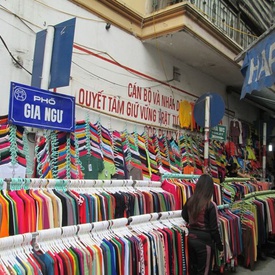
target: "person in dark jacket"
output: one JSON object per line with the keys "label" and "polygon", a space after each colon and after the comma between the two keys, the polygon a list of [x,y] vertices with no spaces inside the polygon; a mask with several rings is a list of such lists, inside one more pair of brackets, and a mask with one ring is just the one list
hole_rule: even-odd
{"label": "person in dark jacket", "polygon": [[223,246],[220,235],[218,224],[217,205],[211,200],[214,192],[214,185],[212,177],[207,174],[202,174],[198,180],[193,194],[187,201],[182,210],[182,217],[186,222],[189,230],[188,241],[189,267],[190,274],[211,274],[211,265],[213,257],[213,254],[215,247],[220,251],[220,256],[223,256]]}
{"label": "person in dark jacket", "polygon": [[226,166],[227,172],[226,176],[228,177],[239,178],[249,178],[254,181],[256,181],[256,179],[249,174],[247,173],[243,173],[238,170],[240,170],[237,164],[238,163],[233,162],[232,164],[229,164]]}

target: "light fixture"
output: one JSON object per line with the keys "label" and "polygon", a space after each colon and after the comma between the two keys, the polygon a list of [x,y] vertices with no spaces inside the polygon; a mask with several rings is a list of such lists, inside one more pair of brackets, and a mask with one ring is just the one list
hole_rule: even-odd
{"label": "light fixture", "polygon": [[269,144],[268,147],[268,151],[271,152],[273,151],[273,147],[272,144]]}

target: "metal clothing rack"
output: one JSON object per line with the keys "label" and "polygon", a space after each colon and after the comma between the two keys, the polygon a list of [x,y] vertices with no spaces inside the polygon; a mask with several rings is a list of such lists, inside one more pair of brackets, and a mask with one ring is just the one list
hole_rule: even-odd
{"label": "metal clothing rack", "polygon": [[[5,237],[0,238],[0,246],[2,250],[25,246],[25,245],[35,249],[41,249],[39,242],[50,241],[59,240],[57,239],[76,237],[76,236],[81,237],[82,234],[86,234],[101,231],[106,232],[106,230],[112,230],[118,228],[127,227],[127,225],[131,225],[146,224],[149,222],[158,221],[168,221],[168,223],[171,218],[171,222],[176,218],[181,218],[181,213],[181,210],[171,211],[155,213],[139,215],[140,216],[132,216],[128,218],[122,218],[109,220],[90,223],[67,226],[63,226],[63,227],[40,230],[36,232],[20,234],[11,236]],[[182,225],[184,222],[182,219]]]}
{"label": "metal clothing rack", "polygon": [[270,195],[274,195],[275,197],[275,190],[267,190],[263,191],[257,191],[247,194],[240,200],[235,201],[230,204],[230,208],[236,208],[236,206],[241,209],[241,218],[242,218],[244,210],[246,207],[247,200],[248,200],[252,198],[261,196]]}
{"label": "metal clothing rack", "polygon": [[275,190],[267,190],[263,191],[257,191],[250,193],[246,195],[245,196],[243,199],[244,200],[252,198],[258,196],[271,195],[275,195]]}
{"label": "metal clothing rack", "polygon": [[139,181],[133,180],[105,180],[73,179],[56,179],[34,178],[8,178],[4,179],[0,179],[0,189],[16,190],[21,189],[46,188],[66,189],[75,188],[98,188],[119,187],[161,187],[161,182],[154,181],[140,180]]}
{"label": "metal clothing rack", "polygon": [[165,179],[174,179],[172,178],[177,179],[196,179],[200,177],[200,175],[190,174],[182,174],[168,173],[164,173],[162,176],[162,180]]}
{"label": "metal clothing rack", "polygon": [[228,182],[242,182],[251,181],[251,178],[246,178],[232,177],[226,178],[228,177],[226,177],[223,182],[227,183]]}
{"label": "metal clothing rack", "polygon": [[219,205],[217,206],[218,210],[227,209],[231,208],[230,207],[230,204],[221,204],[223,205]]}

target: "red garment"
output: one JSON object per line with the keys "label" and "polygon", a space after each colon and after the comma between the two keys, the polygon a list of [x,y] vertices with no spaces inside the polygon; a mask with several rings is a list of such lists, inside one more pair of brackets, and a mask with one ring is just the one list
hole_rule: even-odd
{"label": "red garment", "polygon": [[235,156],[237,155],[237,149],[235,143],[231,141],[228,141],[225,145],[225,149],[228,157]]}
{"label": "red garment", "polygon": [[239,121],[235,120],[232,120],[230,123],[230,127],[229,129],[230,135],[232,139],[232,140],[235,144],[239,144],[239,138],[241,131]]}
{"label": "red garment", "polygon": [[162,189],[170,193],[174,196],[175,200],[175,210],[180,210],[182,207],[183,201],[182,203],[181,191],[179,187],[175,184],[168,181],[169,180],[164,180],[162,184]]}
{"label": "red garment", "polygon": [[77,205],[78,211],[78,216],[79,222],[80,224],[87,223],[86,210],[87,206],[86,205],[86,201],[79,193],[74,190],[70,190],[70,191],[76,198]]}
{"label": "red garment", "polygon": [[27,212],[25,211],[25,207],[24,202],[17,193],[17,191],[9,191],[9,195],[16,203],[16,207],[18,222],[18,233],[21,234],[27,233],[26,228],[25,220],[25,215]]}

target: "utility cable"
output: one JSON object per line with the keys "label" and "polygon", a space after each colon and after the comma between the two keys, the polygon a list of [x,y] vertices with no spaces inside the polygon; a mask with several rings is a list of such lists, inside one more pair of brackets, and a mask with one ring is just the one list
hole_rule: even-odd
{"label": "utility cable", "polygon": [[0,34],[0,39],[2,42],[4,46],[15,63],[28,73],[31,75],[33,74],[25,68],[13,55],[10,51],[4,40]]}

